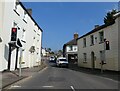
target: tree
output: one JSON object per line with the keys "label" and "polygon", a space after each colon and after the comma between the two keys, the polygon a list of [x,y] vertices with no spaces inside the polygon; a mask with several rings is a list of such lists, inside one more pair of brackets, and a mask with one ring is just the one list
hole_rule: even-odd
{"label": "tree", "polygon": [[117,10],[113,9],[110,13],[110,10],[105,17],[104,20],[105,25],[109,25],[115,23],[115,19],[113,15],[117,13]]}
{"label": "tree", "polygon": [[51,51],[51,48],[47,48],[47,50],[50,54]]}

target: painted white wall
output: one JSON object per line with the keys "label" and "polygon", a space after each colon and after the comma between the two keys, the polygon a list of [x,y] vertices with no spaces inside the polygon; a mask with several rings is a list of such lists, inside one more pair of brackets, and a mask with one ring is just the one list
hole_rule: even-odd
{"label": "painted white wall", "polygon": [[[22,45],[24,46],[21,48],[25,50],[22,53],[22,62],[24,62],[24,64],[22,64],[22,67],[30,67],[30,65],[32,65],[31,67],[38,65],[37,61],[41,61],[41,43],[42,33],[40,29],[35,24],[32,19],[28,16],[28,13],[25,18],[25,19],[27,23],[26,23],[23,21],[24,17],[24,10],[21,6],[21,5],[18,6],[16,12],[17,10],[17,13],[14,11],[15,7],[15,0],[12,1],[14,2],[8,2],[0,3],[0,16],[3,16],[1,17],[0,18],[0,22],[2,22],[2,26],[1,24],[0,27],[2,30],[1,32],[0,30],[0,38],[1,36],[3,40],[1,44],[0,42],[0,49],[1,51],[0,58],[2,61],[2,63],[0,63],[1,64],[3,65],[1,66],[0,71],[7,69],[7,67],[8,61],[7,63],[8,57],[8,43],[10,42],[11,34],[11,28],[13,27],[19,27],[19,30],[17,32],[17,38],[20,38],[18,39],[23,40],[27,43],[25,43],[21,41]],[[11,57],[11,62],[12,62],[11,66],[11,70],[14,70],[16,53],[16,49],[15,48],[12,52]],[[29,52],[30,47],[34,45],[35,46],[35,50],[36,50],[34,54],[32,54]],[[20,51],[18,54],[18,68],[19,66]],[[33,55],[33,57],[31,60],[30,57],[32,55]],[[14,21],[17,25],[15,26],[14,25]],[[36,37],[34,40],[33,37]],[[24,36],[23,38],[23,34],[24,32]],[[17,15],[18,12],[19,15]],[[25,32],[22,31],[25,30]],[[36,32],[33,31],[35,30]]]}
{"label": "painted white wall", "polygon": [[72,51],[69,45],[67,46],[66,47],[66,52],[77,52],[78,50],[78,49],[77,45],[72,45]]}
{"label": "painted white wall", "polygon": [[1,28],[0,32],[0,36],[2,40],[2,42],[0,42],[0,60],[1,58],[0,65],[0,71],[2,71],[4,67],[3,67],[2,63],[3,64],[2,60],[4,60],[4,53],[3,55],[4,50],[4,46],[2,45],[4,45],[3,38],[3,34],[2,33],[3,29],[3,25],[2,21],[3,23],[4,11],[4,5],[5,3],[1,1],[0,2],[0,17],[1,15],[0,19],[0,23],[1,21],[0,26],[0,30]]}
{"label": "painted white wall", "polygon": [[42,49],[42,55],[45,56],[47,55],[47,53],[45,49]]}
{"label": "painted white wall", "polygon": [[[78,65],[82,67],[84,67],[91,68],[92,64],[91,59],[91,52],[93,51],[95,54],[95,59],[96,57],[95,64],[95,68],[96,68],[100,69],[101,65],[100,64],[101,60],[100,59],[100,51],[103,50],[104,50],[104,43],[99,44],[99,33],[100,31],[104,31],[104,39],[105,37],[108,42],[109,40],[110,46],[110,50],[106,50],[105,55],[106,60],[106,64],[102,67],[106,70],[113,70],[117,71],[120,70],[120,68],[118,68],[118,20],[117,18],[115,24],[112,25],[98,31],[84,37],[85,39],[86,37],[86,42],[87,44],[86,45],[88,46],[84,47],[83,46],[83,38],[82,38],[77,41],[78,47]],[[96,36],[97,40],[94,39],[94,44],[95,43],[93,46],[90,46],[91,42],[90,44],[90,35],[94,35],[94,38],[95,38]],[[83,53],[87,53],[87,62],[85,63],[84,64],[83,60],[84,62]]]}

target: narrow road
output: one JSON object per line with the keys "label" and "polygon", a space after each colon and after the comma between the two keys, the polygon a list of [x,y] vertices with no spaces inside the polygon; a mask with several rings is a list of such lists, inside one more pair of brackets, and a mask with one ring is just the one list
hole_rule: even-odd
{"label": "narrow road", "polygon": [[33,76],[26,79],[18,82],[10,87],[10,89],[70,89],[70,91],[77,91],[77,89],[118,89],[118,83],[117,81],[102,77],[94,75],[92,75],[76,71],[68,69],[69,68],[62,68],[54,67],[54,64],[51,64],[47,62],[48,66],[42,71],[37,74],[33,75]]}

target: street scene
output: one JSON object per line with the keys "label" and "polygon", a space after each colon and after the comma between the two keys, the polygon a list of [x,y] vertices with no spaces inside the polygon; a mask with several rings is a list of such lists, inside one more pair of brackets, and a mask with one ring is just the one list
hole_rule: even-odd
{"label": "street scene", "polygon": [[32,90],[42,91],[46,90],[57,91],[61,90],[72,91],[119,91],[120,66],[119,55],[120,50],[119,41],[120,12],[119,8],[120,6],[119,1],[113,2],[106,2],[102,1],[94,2],[84,2],[80,1],[76,2],[72,1],[52,1],[48,2],[38,1],[10,0],[12,1],[4,0],[0,0],[0,34],[0,60],[0,90],[3,91]]}
{"label": "street scene", "polygon": [[[77,70],[72,70],[70,66],[70,68],[62,67],[61,68],[57,67],[56,67],[55,63],[47,61],[46,60],[47,67],[43,70],[32,76],[26,80],[27,79],[18,82],[12,85],[11,85],[9,89],[52,89],[56,89],[56,91],[60,89],[62,90],[66,89],[64,90],[73,91],[79,91],[79,89],[86,89],[87,87],[88,91],[90,90],[89,89],[104,89],[102,90],[105,91],[108,89],[110,91],[110,89],[114,89],[114,90],[118,88],[118,81],[113,79],[114,78],[108,78],[102,77],[102,74],[101,76],[97,76],[97,75],[84,72],[80,72],[80,70],[76,71]],[[113,75],[117,78],[118,75]],[[107,74],[105,75],[109,75],[111,74]],[[104,90],[105,88],[106,90]],[[11,91],[13,90],[9,90]]]}

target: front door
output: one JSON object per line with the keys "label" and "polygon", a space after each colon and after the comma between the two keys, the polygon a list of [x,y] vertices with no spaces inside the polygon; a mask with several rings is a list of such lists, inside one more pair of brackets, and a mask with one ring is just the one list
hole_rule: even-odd
{"label": "front door", "polygon": [[94,52],[91,52],[91,64],[93,70],[95,67],[95,57]]}

